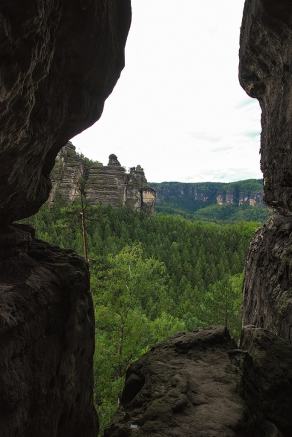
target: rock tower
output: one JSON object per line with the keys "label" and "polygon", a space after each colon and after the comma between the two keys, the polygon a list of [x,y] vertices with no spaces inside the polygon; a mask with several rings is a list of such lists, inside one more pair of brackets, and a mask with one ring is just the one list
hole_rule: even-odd
{"label": "rock tower", "polygon": [[69,142],[61,151],[58,155],[54,169],[52,173],[52,190],[48,202],[53,203],[56,199],[60,199],[66,202],[71,202],[80,198],[80,182],[82,179],[84,186],[84,192],[87,202],[91,205],[101,204],[116,207],[127,207],[136,211],[144,211],[150,214],[154,212],[155,207],[156,195],[155,190],[149,187],[145,175],[144,170],[139,166],[131,168],[129,172],[120,164],[116,155],[112,154],[109,157],[109,161],[107,167],[98,162],[93,162],[76,153],[75,147]]}

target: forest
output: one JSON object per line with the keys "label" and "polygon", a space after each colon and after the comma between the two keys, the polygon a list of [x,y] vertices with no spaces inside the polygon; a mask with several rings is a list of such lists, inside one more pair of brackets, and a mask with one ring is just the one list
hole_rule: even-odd
{"label": "forest", "polygon": [[266,206],[256,206],[244,205],[240,206],[228,205],[217,205],[215,204],[203,207],[191,212],[189,210],[178,207],[172,203],[164,203],[161,205],[157,205],[156,210],[161,213],[169,215],[179,215],[186,218],[209,222],[211,221],[219,223],[233,223],[245,221],[258,222],[264,223],[272,213]]}
{"label": "forest", "polygon": [[[265,222],[270,215],[270,211],[263,202],[263,180],[250,179],[228,183],[211,182],[193,183],[171,182],[153,183],[149,184],[157,191],[157,198],[156,211],[167,214],[182,215],[188,218],[194,218],[200,220],[223,222],[252,221]],[[256,204],[251,205],[246,199],[252,199],[256,201]],[[223,204],[218,204],[217,197],[221,197]],[[229,197],[229,202],[224,198],[227,194]],[[244,198],[245,202],[241,203]],[[231,202],[230,195],[233,201]]]}
{"label": "forest", "polygon": [[180,331],[192,330],[201,327],[220,324],[228,327],[235,338],[239,335],[241,322],[242,284],[244,261],[250,240],[258,227],[258,222],[215,223],[173,215],[157,214],[151,216],[124,208],[118,209],[101,206],[87,206],[83,211],[83,228],[80,204],[66,205],[59,204],[52,207],[45,206],[30,221],[37,231],[37,237],[64,248],[71,248],[83,256],[86,247],[91,275],[91,288],[95,310],[96,347],[94,360],[95,386],[95,400],[101,422],[101,431],[108,425],[116,409],[128,366],[158,342]]}

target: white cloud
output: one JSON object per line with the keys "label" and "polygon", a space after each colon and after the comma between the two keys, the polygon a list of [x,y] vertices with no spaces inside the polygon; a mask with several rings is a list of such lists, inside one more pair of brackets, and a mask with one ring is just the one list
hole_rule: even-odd
{"label": "white cloud", "polygon": [[233,180],[261,176],[259,168],[259,136],[255,134],[260,131],[260,111],[257,102],[249,98],[240,87],[237,77],[238,65],[239,31],[244,0],[163,0],[133,0],[133,23],[127,46],[126,68],[112,96],[108,99],[103,116],[99,122],[73,140],[77,147],[90,158],[105,162],[110,153],[116,153],[122,164],[128,167],[139,163],[144,166],[148,180],[154,181],[171,180],[185,181],[216,180]]}

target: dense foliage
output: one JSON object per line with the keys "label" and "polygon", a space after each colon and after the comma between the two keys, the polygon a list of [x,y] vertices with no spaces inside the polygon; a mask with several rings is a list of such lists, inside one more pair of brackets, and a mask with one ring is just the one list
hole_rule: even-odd
{"label": "dense foliage", "polygon": [[223,193],[232,192],[236,195],[238,193],[259,193],[263,191],[263,181],[260,179],[249,179],[245,180],[227,183],[217,182],[183,183],[185,182],[172,182],[150,183],[151,186],[156,190],[164,194],[168,193],[170,196],[174,193],[176,193],[176,201],[178,198],[177,193],[184,193],[186,194],[195,192],[193,191],[203,192],[210,193],[210,194],[219,192],[223,194]]}
{"label": "dense foliage", "polygon": [[255,221],[263,223],[268,219],[270,212],[268,208],[263,206],[254,206],[244,205],[240,206],[226,205],[212,205],[200,209],[194,212],[193,218],[200,220],[205,220],[209,221],[212,220],[218,222],[227,222],[250,221],[255,222]]}
{"label": "dense foliage", "polygon": [[[138,358],[157,342],[178,331],[215,324],[223,324],[229,327],[235,336],[239,334],[240,318],[242,274],[247,246],[258,224],[252,223],[219,224],[187,220],[183,217],[160,215],[149,216],[124,209],[97,206],[86,208],[86,224],[96,321],[95,396],[103,426],[107,424],[114,413],[126,370],[129,364]],[[45,207],[31,220],[39,237],[59,246],[73,249],[83,254],[83,240],[80,219],[80,206],[76,204],[68,206]]]}
{"label": "dense foliage", "polygon": [[218,205],[216,204],[203,207],[196,210],[191,213],[188,210],[180,209],[175,205],[163,203],[164,204],[156,206],[156,211],[161,214],[174,215],[179,215],[186,218],[219,223],[234,223],[242,221],[246,221],[264,223],[269,217],[271,212],[266,206],[254,206],[244,205],[240,206],[226,205]]}

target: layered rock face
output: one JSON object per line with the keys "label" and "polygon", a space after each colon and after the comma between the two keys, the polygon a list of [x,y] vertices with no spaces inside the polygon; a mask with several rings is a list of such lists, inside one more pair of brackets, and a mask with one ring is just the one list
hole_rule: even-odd
{"label": "layered rock face", "polygon": [[240,63],[240,82],[249,95],[259,100],[262,110],[261,167],[264,174],[264,195],[266,203],[275,209],[275,215],[265,227],[258,232],[251,246],[246,267],[244,316],[244,323],[267,328],[284,337],[291,340],[292,324],[292,282],[290,261],[292,246],[291,238],[292,188],[291,152],[292,138],[291,132],[292,120],[291,102],[292,96],[292,78],[291,74],[292,52],[292,6],[289,0],[274,2],[267,0],[246,0],[241,36]]}
{"label": "layered rock face", "polygon": [[251,245],[245,271],[244,309],[243,320],[244,324],[250,324],[268,329],[292,342],[292,269],[291,265],[292,247],[292,217],[286,217],[279,214],[273,216],[267,224],[261,229],[257,233]]}
{"label": "layered rock face", "polygon": [[[176,437],[272,437],[290,437],[292,430],[291,408],[292,404],[291,377],[292,346],[267,331],[250,329],[244,331],[242,341],[243,350],[238,349],[224,328],[217,328],[178,335],[164,343],[155,347],[138,362],[129,368],[121,401],[121,407],[112,426],[105,433],[105,437],[139,436]],[[285,362],[280,370],[279,362]]]}
{"label": "layered rock face", "polygon": [[59,199],[68,203],[80,198],[80,184],[82,180],[84,194],[89,205],[94,205],[99,204],[110,205],[114,207],[121,207],[126,206],[133,210],[138,211],[142,210],[148,213],[153,213],[155,208],[156,192],[148,184],[145,175],[144,170],[139,166],[131,168],[129,174],[121,165],[115,154],[110,155],[108,165],[104,166],[100,163],[90,161],[82,156],[77,154],[74,146],[69,142],[61,151],[58,156],[56,162],[52,175],[52,190],[50,194],[49,201],[51,204]]}
{"label": "layered rock face", "polygon": [[98,430],[96,414],[93,405],[93,383],[92,376],[94,341],[94,317],[89,289],[88,270],[84,261],[69,251],[63,251],[34,239],[32,230],[10,224],[15,220],[27,217],[35,212],[47,199],[51,187],[49,176],[59,150],[69,139],[95,122],[101,115],[105,100],[112,90],[124,65],[124,48],[131,18],[130,0],[17,0],[0,2],[1,63],[0,68],[1,85],[0,144],[0,324],[1,347],[0,354],[0,435],[4,437],[96,437]]}
{"label": "layered rock face", "polygon": [[244,205],[253,206],[263,206],[263,188],[261,180],[248,180],[244,181],[231,183],[185,183],[173,182],[153,183],[149,184],[157,191],[157,205],[165,206],[170,205],[176,205],[181,208],[187,209],[192,212],[209,205],[227,205],[240,206]]}
{"label": "layered rock face", "polygon": [[49,177],[57,152],[69,139],[95,122],[101,115],[105,100],[111,92],[124,65],[124,48],[130,23],[130,0],[29,0],[24,3],[22,0],[0,2],[1,26],[1,52],[3,59],[0,69],[1,78],[0,155],[0,222],[7,222],[26,217],[37,211],[40,206],[47,198],[51,187]]}
{"label": "layered rock face", "polygon": [[49,203],[52,203],[59,196],[69,201],[73,201],[80,196],[80,189],[81,179],[83,178],[86,171],[86,166],[80,155],[76,154],[75,147],[69,142],[58,154],[54,168],[51,174],[52,188],[49,197]]}
{"label": "layered rock face", "polygon": [[280,0],[276,2],[269,0],[246,0],[241,34],[240,63],[240,82],[249,95],[258,99],[262,109],[261,165],[264,176],[265,188],[265,201],[284,213],[290,212],[292,208],[292,190],[291,119],[292,115],[291,102],[292,78],[291,73],[292,51],[292,3],[288,0]]}

